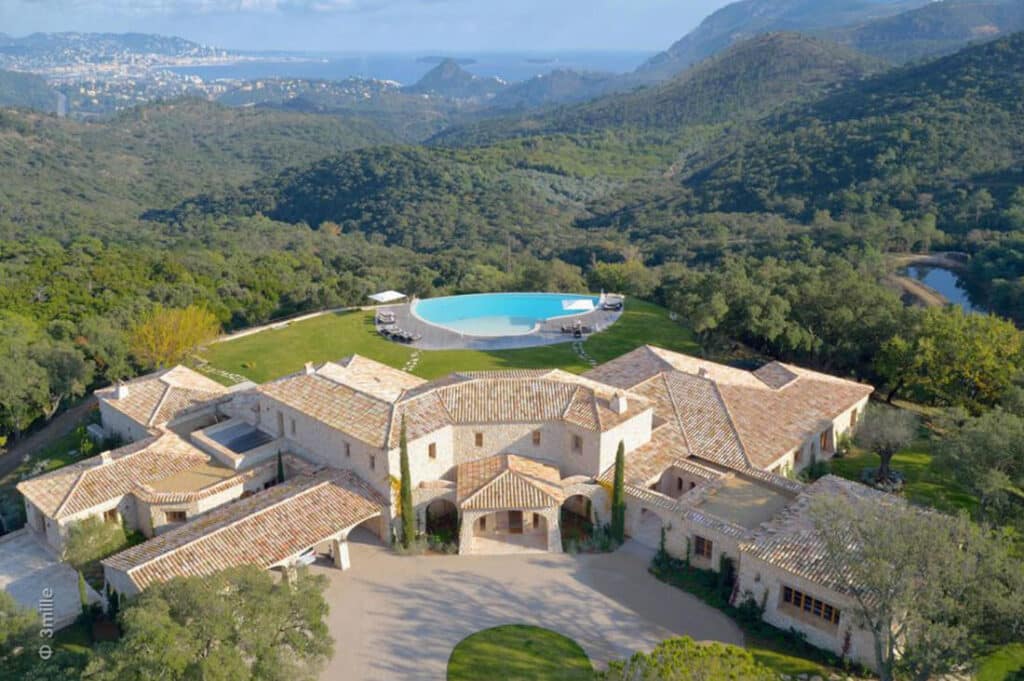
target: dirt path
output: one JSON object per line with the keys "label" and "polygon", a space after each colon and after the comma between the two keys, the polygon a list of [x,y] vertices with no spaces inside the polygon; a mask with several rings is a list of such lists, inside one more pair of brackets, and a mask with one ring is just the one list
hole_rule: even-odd
{"label": "dirt path", "polygon": [[955,270],[963,269],[966,264],[967,254],[956,252],[937,252],[924,254],[895,254],[891,256],[893,264],[899,268],[915,265],[923,265]]}
{"label": "dirt path", "polygon": [[933,289],[914,279],[903,275],[891,274],[886,279],[889,283],[900,291],[902,296],[911,298],[917,304],[927,307],[933,307],[945,305],[950,303],[945,297]]}
{"label": "dirt path", "polygon": [[79,404],[60,414],[39,430],[17,442],[9,449],[0,455],[0,478],[4,477],[16,468],[21,462],[24,456],[45,448],[74,430],[91,411],[98,407],[94,397],[90,396]]}

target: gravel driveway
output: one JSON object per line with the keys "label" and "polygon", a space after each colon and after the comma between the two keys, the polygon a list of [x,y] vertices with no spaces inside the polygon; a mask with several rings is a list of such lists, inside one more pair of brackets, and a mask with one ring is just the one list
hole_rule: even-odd
{"label": "gravel driveway", "polygon": [[528,623],[550,628],[578,641],[597,666],[630,654],[637,649],[649,650],[660,641],[676,634],[740,644],[744,641],[739,628],[723,614],[682,591],[658,582],[646,572],[651,553],[630,543],[613,554],[571,556],[560,554],[508,556],[395,556],[359,530],[350,537],[352,568],[345,573],[330,567],[314,566],[313,571],[331,577],[327,598],[331,606],[329,625],[335,641],[335,656],[321,676],[322,680],[369,681],[444,680],[450,651],[461,639],[479,630],[507,623]]}

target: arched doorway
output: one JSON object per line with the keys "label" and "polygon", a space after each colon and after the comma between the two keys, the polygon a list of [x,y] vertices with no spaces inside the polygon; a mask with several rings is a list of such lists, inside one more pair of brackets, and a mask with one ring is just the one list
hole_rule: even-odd
{"label": "arched doorway", "polygon": [[579,544],[585,542],[593,537],[594,531],[592,503],[591,499],[581,494],[577,494],[568,497],[563,503],[560,512],[560,523],[563,545],[574,543]]}
{"label": "arched doorway", "polygon": [[428,504],[424,512],[425,530],[426,534],[443,544],[457,544],[459,535],[459,526],[458,509],[454,503],[446,499],[435,499]]}

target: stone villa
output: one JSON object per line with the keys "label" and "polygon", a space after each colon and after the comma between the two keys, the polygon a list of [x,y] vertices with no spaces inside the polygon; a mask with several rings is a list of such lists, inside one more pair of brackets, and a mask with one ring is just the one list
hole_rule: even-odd
{"label": "stone villa", "polygon": [[[875,495],[868,488],[830,476],[807,486],[785,475],[832,456],[839,437],[854,428],[873,388],[775,361],[751,373],[646,345],[579,376],[556,369],[456,373],[430,382],[359,356],[316,366],[262,385],[245,384],[228,389],[187,368],[177,367],[97,392],[104,430],[131,444],[21,483],[30,528],[59,551],[70,524],[90,516],[123,522],[151,539],[103,561],[108,586],[127,595],[178,575],[201,575],[246,562],[284,571],[312,553],[328,554],[341,569],[349,567],[348,535],[359,526],[390,542],[396,526],[400,434],[405,424],[418,528],[427,533],[458,527],[459,553],[561,551],[561,521],[568,513],[607,523],[616,450],[621,442],[626,450],[627,533],[639,542],[656,547],[664,528],[667,551],[705,568],[719,570],[721,556],[732,558],[738,577],[734,598],[752,597],[764,606],[764,618],[779,627],[798,629],[817,645],[871,665],[870,637],[852,622],[849,599],[822,565],[821,547],[805,513],[814,495]],[[278,484],[278,455],[286,480]]]}

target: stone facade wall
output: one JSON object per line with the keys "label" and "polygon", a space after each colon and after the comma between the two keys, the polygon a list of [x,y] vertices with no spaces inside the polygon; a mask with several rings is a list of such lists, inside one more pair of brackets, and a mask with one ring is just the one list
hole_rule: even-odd
{"label": "stone facade wall", "polygon": [[[722,554],[730,558],[738,570],[740,558],[739,542],[736,538],[700,524],[694,523],[684,517],[677,517],[666,526],[665,541],[666,551],[675,558],[686,559],[688,549],[690,562],[693,567],[718,572]],[[712,542],[712,556],[708,559],[696,554],[695,547],[697,535]]]}
{"label": "stone facade wall", "polygon": [[678,498],[695,488],[704,482],[704,480],[683,469],[673,466],[671,466],[664,471],[653,490],[673,498]]}
{"label": "stone facade wall", "polygon": [[[739,585],[737,599],[741,601],[749,597],[764,608],[763,620],[783,630],[795,629],[805,635],[809,643],[842,656],[848,638],[848,658],[870,669],[876,668],[871,634],[853,624],[853,607],[848,598],[794,574],[781,570],[745,553],[740,563],[738,574]],[[840,619],[837,626],[831,627],[810,616],[788,610],[782,603],[782,586],[788,586],[841,609]]]}
{"label": "stone facade wall", "polygon": [[[583,431],[574,430],[570,433],[565,424],[554,422],[537,422],[533,423],[481,424],[458,425],[453,428],[455,459],[456,465],[503,453],[511,453],[537,460],[563,469],[563,459],[572,447],[571,434],[580,434],[584,439],[584,451],[587,445]],[[536,430],[540,432],[540,445],[533,445],[533,434]],[[483,433],[483,446],[476,446],[476,433]]]}
{"label": "stone facade wall", "polygon": [[[799,447],[787,452],[764,469],[784,476],[788,470],[798,472],[809,466],[815,461],[828,460],[832,458],[839,439],[843,435],[851,432],[852,415],[855,411],[858,415],[858,419],[862,418],[868,401],[867,396],[856,404],[836,417],[829,425],[810,437]],[[828,431],[828,447],[824,452],[820,445],[820,433]]]}
{"label": "stone facade wall", "polygon": [[[446,479],[454,479],[455,453],[453,442],[453,427],[447,425],[441,429],[419,438],[408,441],[409,462],[412,484],[414,488],[422,482]],[[400,448],[396,447],[387,453],[387,467],[392,477],[400,478]],[[430,457],[430,445],[434,445],[435,457]]]}
{"label": "stone facade wall", "polygon": [[[474,536],[500,536],[508,531],[508,510],[470,510],[462,512],[459,545],[459,554],[469,552]],[[531,534],[545,532],[547,536],[547,551],[555,553],[562,553],[560,525],[560,507],[554,506],[544,509],[531,509],[523,510],[523,534]],[[478,521],[482,518],[487,518],[487,526],[485,530],[479,530]],[[533,522],[533,513],[544,520],[536,526]]]}
{"label": "stone facade wall", "polygon": [[597,469],[590,472],[578,471],[583,474],[598,475],[614,465],[619,443],[623,442],[627,453],[650,441],[652,427],[653,409],[647,409],[611,429],[600,434],[600,439],[598,459],[591,464]]}
{"label": "stone facade wall", "polygon": [[[290,448],[298,454],[312,461],[332,468],[352,470],[387,498],[390,494],[388,453],[384,450],[370,445],[337,430],[301,412],[263,396],[260,402],[259,421],[259,427],[273,436],[279,435],[277,414],[281,414],[284,435]],[[293,432],[292,426],[293,420],[295,425]]]}
{"label": "stone facade wall", "polygon": [[120,438],[126,443],[133,442],[150,436],[149,429],[111,406],[105,399],[98,400],[102,423],[104,431],[108,436],[116,436]]}
{"label": "stone facade wall", "polygon": [[107,584],[114,591],[128,597],[138,595],[139,591],[131,580],[126,572],[112,568],[108,566],[104,566],[104,577]]}

